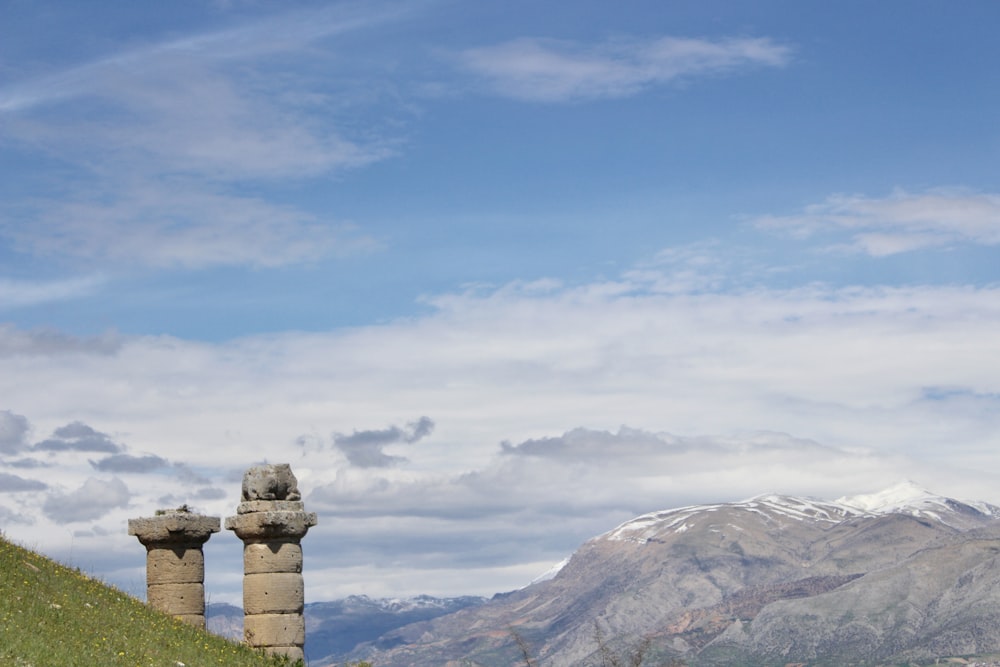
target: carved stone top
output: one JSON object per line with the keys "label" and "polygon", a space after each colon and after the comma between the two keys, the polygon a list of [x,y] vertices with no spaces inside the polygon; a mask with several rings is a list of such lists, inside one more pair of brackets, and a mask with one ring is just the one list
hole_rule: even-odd
{"label": "carved stone top", "polygon": [[303,511],[276,510],[274,511],[257,511],[245,513],[239,513],[235,516],[227,517],[225,523],[226,530],[233,530],[242,541],[266,541],[278,539],[296,541],[305,536],[309,528],[317,524],[317,514]]}
{"label": "carved stone top", "polygon": [[242,500],[238,507],[236,516],[226,517],[225,529],[232,530],[244,541],[297,540],[302,538],[309,528],[317,524],[317,515],[305,511],[297,485],[297,481],[288,464],[269,464],[249,468],[243,477]]}
{"label": "carved stone top", "polygon": [[143,545],[149,546],[155,544],[180,544],[199,545],[208,540],[212,533],[220,532],[221,522],[219,517],[211,517],[193,513],[185,508],[171,510],[158,510],[155,517],[128,519],[128,534],[136,536]]}
{"label": "carved stone top", "polygon": [[292,472],[289,464],[268,464],[249,468],[244,475],[242,486],[242,499],[243,503],[255,501],[301,501],[301,495],[297,486],[297,480]]}

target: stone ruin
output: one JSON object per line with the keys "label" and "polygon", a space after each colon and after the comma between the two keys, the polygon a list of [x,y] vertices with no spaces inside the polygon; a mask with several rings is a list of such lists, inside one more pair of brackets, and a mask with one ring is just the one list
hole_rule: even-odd
{"label": "stone ruin", "polygon": [[317,523],[317,514],[305,512],[295,477],[286,463],[250,468],[244,475],[242,497],[236,516],[228,517],[225,522],[226,530],[232,530],[244,543],[244,572],[243,595],[245,642],[251,646],[263,648],[266,652],[285,655],[294,660],[303,658],[305,627],[303,614],[304,602],[301,540],[309,529]]}
{"label": "stone ruin", "polygon": [[198,627],[205,628],[204,563],[203,546],[212,534],[220,531],[220,519],[191,513],[186,506],[171,510],[159,510],[154,517],[128,520],[128,534],[136,536],[147,549],[146,571],[147,575],[147,602],[152,606]]}
{"label": "stone ruin", "polygon": [[[317,523],[317,514],[305,512],[295,477],[287,463],[251,467],[244,475],[241,500],[236,515],[226,518],[225,526],[244,542],[244,573],[243,596],[245,643],[271,654],[285,655],[294,661],[304,659],[303,649],[305,636],[301,538]],[[204,563],[202,547],[212,533],[220,531],[220,518],[197,515],[183,507],[176,510],[160,510],[155,517],[129,520],[129,534],[137,536],[147,548],[147,600],[152,606],[200,627],[204,627]]]}

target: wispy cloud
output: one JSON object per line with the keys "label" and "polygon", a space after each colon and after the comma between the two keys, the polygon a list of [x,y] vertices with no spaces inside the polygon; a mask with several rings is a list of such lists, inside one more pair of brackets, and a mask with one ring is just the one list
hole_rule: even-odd
{"label": "wispy cloud", "polygon": [[566,41],[524,38],[493,46],[469,49],[460,53],[460,62],[466,68],[486,80],[495,93],[520,99],[542,102],[563,102],[576,100],[626,97],[651,87],[689,77],[711,75],[754,66],[783,66],[791,59],[791,49],[766,38],[735,38],[716,40],[665,37],[655,40],[615,40],[596,45],[584,45]]}
{"label": "wispy cloud", "polygon": [[[232,195],[207,189],[201,184],[185,179],[170,182],[129,183],[118,192],[109,191],[97,196],[83,196],[67,201],[38,203],[30,225],[11,222],[0,227],[23,250],[39,256],[82,259],[89,264],[138,265],[157,268],[194,268],[241,265],[272,267],[318,260],[333,255],[348,254],[377,248],[377,242],[360,234],[350,223],[315,219],[313,215],[289,206],[281,206],[254,197]],[[93,279],[15,291],[16,284],[6,284],[12,299],[20,294],[22,299],[63,294],[69,297],[72,286],[78,293],[96,283]],[[0,306],[3,302],[5,284],[0,282]]]}
{"label": "wispy cloud", "polygon": [[252,23],[221,30],[196,34],[127,50],[54,73],[0,87],[0,112],[15,112],[73,97],[108,94],[120,88],[121,81],[137,81],[136,73],[196,59],[209,66],[231,60],[255,59],[282,52],[300,51],[320,39],[373,26],[386,21],[397,20],[412,11],[412,3],[368,3],[346,2],[317,10],[293,12],[270,16]]}
{"label": "wispy cloud", "polygon": [[[269,202],[265,186],[306,179],[369,164],[393,154],[392,141],[369,130],[360,138],[338,123],[322,85],[286,62],[301,63],[307,51],[310,61],[333,58],[331,50],[316,46],[323,39],[401,17],[408,9],[399,4],[347,4],[316,11],[285,14],[252,24],[136,48],[32,80],[0,87],[0,137],[29,156],[55,157],[71,186],[26,196],[0,209],[0,230],[20,251],[52,258],[82,258],[102,265],[128,263],[162,268],[230,265],[277,266],[354,252],[372,246],[341,223],[321,219],[292,205]],[[0,308],[6,299],[44,299],[41,287],[31,292],[0,283]]]}
{"label": "wispy cloud", "polygon": [[[155,173],[161,171],[189,173],[213,180],[248,178],[301,178],[334,169],[354,167],[384,158],[391,152],[385,143],[368,137],[363,144],[345,137],[332,118],[319,119],[326,109],[319,108],[304,79],[297,74],[269,72],[269,76],[244,66],[279,49],[302,53],[312,40],[348,28],[335,22],[328,27],[315,15],[297,15],[281,20],[275,30],[258,26],[159,45],[117,55],[33,81],[0,89],[0,113],[7,112],[6,136],[75,160],[89,168],[100,162]],[[114,122],[90,122],[97,111]],[[80,103],[92,113],[80,114]],[[42,115],[37,107],[52,106]],[[74,107],[59,104],[73,100]]]}
{"label": "wispy cloud", "polygon": [[834,195],[821,203],[808,206],[800,213],[786,216],[761,216],[752,221],[761,229],[782,231],[801,238],[830,233],[847,233],[849,243],[830,246],[835,249],[846,249],[879,257],[932,247],[946,246],[957,243],[968,243],[993,246],[1000,244],[1000,195],[959,189],[932,189],[916,193],[899,190],[884,198],[873,198],[861,195]]}
{"label": "wispy cloud", "polygon": [[46,282],[34,281],[13,280],[0,278],[0,310],[6,309],[77,298],[94,294],[105,282],[105,278],[101,276],[91,276]]}

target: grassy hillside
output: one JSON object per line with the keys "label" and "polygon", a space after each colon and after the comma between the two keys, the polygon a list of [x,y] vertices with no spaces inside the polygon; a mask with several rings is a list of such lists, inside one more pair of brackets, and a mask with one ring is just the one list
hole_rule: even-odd
{"label": "grassy hillside", "polygon": [[74,667],[85,665],[142,667],[202,667],[219,665],[238,667],[271,667],[288,664],[287,660],[267,657],[246,647],[196,629],[152,609],[134,598],[37,554],[12,544],[0,536],[0,665],[15,667]]}

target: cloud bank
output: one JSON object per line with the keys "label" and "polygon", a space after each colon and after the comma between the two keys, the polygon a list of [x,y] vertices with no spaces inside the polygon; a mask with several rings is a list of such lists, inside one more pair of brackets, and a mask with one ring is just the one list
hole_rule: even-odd
{"label": "cloud bank", "polygon": [[[258,461],[291,462],[308,504],[322,519],[310,535],[311,595],[497,592],[528,582],[591,536],[642,512],[695,502],[733,500],[766,492],[801,493],[830,497],[871,491],[903,478],[913,478],[947,495],[998,502],[990,471],[1000,428],[1000,373],[994,353],[1000,320],[1000,294],[995,286],[834,287],[817,284],[786,289],[755,287],[717,292],[690,273],[699,265],[711,274],[720,268],[700,249],[664,253],[661,262],[587,284],[519,283],[428,297],[432,312],[422,317],[325,333],[281,333],[210,344],[165,337],[118,337],[110,348],[8,328],[0,336],[35,352],[1,357],[0,394],[18,399],[0,414],[0,471],[17,491],[0,495],[0,506],[14,535],[60,553],[65,526],[74,530],[73,553],[110,541],[125,555],[120,578],[142,565],[142,551],[124,535],[126,519],[184,503],[220,517],[234,512],[242,470]],[[238,599],[238,580],[215,597]],[[220,535],[218,552],[233,546]],[[33,444],[31,433],[52,433]]]}

